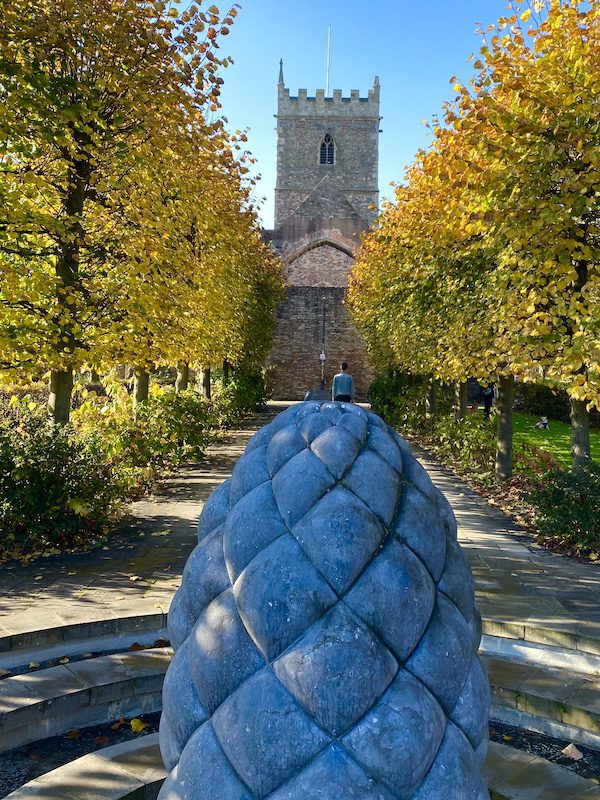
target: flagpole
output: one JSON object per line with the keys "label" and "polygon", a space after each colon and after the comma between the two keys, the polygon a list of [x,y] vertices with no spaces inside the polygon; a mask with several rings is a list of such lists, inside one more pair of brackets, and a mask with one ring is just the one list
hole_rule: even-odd
{"label": "flagpole", "polygon": [[329,25],[328,28],[327,53],[326,81],[325,97],[328,97],[330,89],[330,77],[331,55],[331,25]]}

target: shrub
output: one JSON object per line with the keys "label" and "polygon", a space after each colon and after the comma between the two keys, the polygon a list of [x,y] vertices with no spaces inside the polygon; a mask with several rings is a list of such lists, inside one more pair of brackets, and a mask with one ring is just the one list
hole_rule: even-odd
{"label": "shrub", "polygon": [[382,416],[402,434],[420,440],[432,453],[456,472],[471,476],[484,483],[490,482],[493,477],[496,445],[494,425],[484,419],[482,415],[469,416],[459,425],[453,415],[454,389],[450,386],[438,387],[438,413],[433,417],[427,417],[425,402],[426,389],[424,382],[417,379],[407,380],[405,376],[379,377],[372,385],[369,392],[374,411]]}
{"label": "shrub", "polygon": [[574,545],[580,548],[597,548],[600,544],[600,465],[590,462],[583,467],[568,471],[557,469],[546,473],[541,480],[527,496],[534,508],[536,517],[536,526],[543,537],[551,539],[559,539],[565,543]]}
{"label": "shrub", "polygon": [[422,382],[417,380],[409,381],[402,375],[394,376],[379,376],[371,385],[368,393],[373,411],[383,418],[403,434],[409,435],[425,428],[425,389]]}
{"label": "shrub", "polygon": [[453,416],[437,416],[428,441],[428,446],[436,456],[457,472],[471,477],[483,483],[488,483],[492,481],[494,474],[496,446],[496,426],[481,415],[467,416],[461,423],[457,423]]}
{"label": "shrub", "polygon": [[245,373],[235,372],[226,385],[220,377],[213,381],[212,404],[212,412],[215,424],[219,427],[228,428],[237,423],[247,414],[261,410],[264,406],[267,396],[264,376],[259,373]]}
{"label": "shrub", "polygon": [[134,416],[131,398],[122,381],[114,377],[102,380],[107,397],[83,388],[79,390],[79,405],[72,413],[70,426],[56,426],[48,420],[46,411],[28,395],[2,399],[0,414],[0,557],[57,552],[89,544],[105,534],[116,517],[120,503],[125,498],[149,489],[162,469],[199,460],[218,428],[233,426],[246,412],[258,410],[265,402],[264,382],[260,375],[236,374],[226,387],[216,385],[214,400],[209,403],[191,389],[177,395],[172,388],[153,384],[149,400],[139,405]]}
{"label": "shrub", "polygon": [[209,404],[202,397],[190,389],[177,395],[172,388],[152,386],[149,400],[140,404],[134,416],[131,398],[121,383],[114,380],[107,385],[109,398],[90,395],[72,415],[72,423],[77,431],[85,435],[92,431],[101,431],[105,458],[113,467],[115,478],[123,491],[131,493],[149,488],[161,468],[199,460],[211,438],[211,428],[215,423]]}
{"label": "shrub", "polygon": [[538,416],[544,415],[551,419],[558,420],[566,423],[570,423],[570,407],[567,392],[539,384],[516,382],[515,387],[514,404],[516,409]]}
{"label": "shrub", "polygon": [[111,466],[106,463],[100,439],[95,433],[78,437],[70,426],[57,426],[48,420],[45,410],[23,407],[20,412],[21,422],[16,426],[13,420],[4,419],[0,425],[0,550],[5,557],[19,552],[39,553],[76,547],[102,536],[111,524],[119,505],[120,493],[113,479]]}

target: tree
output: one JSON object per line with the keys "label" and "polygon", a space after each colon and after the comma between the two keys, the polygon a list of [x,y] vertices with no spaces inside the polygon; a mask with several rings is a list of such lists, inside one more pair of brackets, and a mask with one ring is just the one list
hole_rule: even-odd
{"label": "tree", "polygon": [[[395,202],[384,211],[380,227],[363,244],[348,295],[357,322],[378,354],[389,352],[400,367],[453,382],[470,376],[500,381],[504,414],[499,425],[498,478],[506,478],[511,473],[508,403],[513,377],[564,386],[572,397],[575,463],[589,458],[589,443],[585,439],[587,405],[600,405],[600,362],[598,297],[600,126],[596,123],[600,87],[599,4],[577,1],[537,0],[524,10],[518,0],[512,4],[513,13],[488,30],[471,88],[452,80],[459,99],[447,107],[443,124],[433,124],[433,142],[408,171],[406,185],[397,187]],[[532,18],[537,26],[525,31],[522,26]]]}
{"label": "tree", "polygon": [[0,9],[0,135],[1,149],[0,195],[3,210],[0,219],[0,301],[3,311],[0,321],[0,365],[11,376],[52,374],[50,406],[56,421],[68,421],[74,369],[101,360],[106,334],[115,323],[113,293],[131,273],[132,261],[122,270],[124,254],[136,250],[135,266],[149,269],[162,239],[160,224],[168,218],[147,200],[139,211],[133,204],[132,186],[137,187],[136,198],[157,196],[146,182],[148,160],[167,149],[176,122],[202,116],[210,107],[216,111],[220,84],[218,69],[229,62],[216,56],[217,38],[227,33],[237,9],[221,20],[215,5],[203,11],[196,5],[182,12],[162,1],[146,3],[139,0],[66,0],[25,2],[21,0]]}
{"label": "tree", "polygon": [[505,312],[499,332],[515,372],[526,378],[564,386],[571,396],[574,465],[589,459],[589,423],[587,406],[600,404],[598,269],[600,249],[600,206],[598,196],[600,131],[597,120],[600,83],[596,78],[600,69],[600,5],[577,1],[544,3],[539,0],[523,10],[520,3],[513,3],[513,15],[503,18],[481,51],[482,59],[475,64],[479,71],[472,91],[461,90],[458,115],[463,133],[485,153],[486,168],[477,187],[481,198],[487,198],[485,237],[494,242],[498,252],[498,273],[495,289],[504,300]]}

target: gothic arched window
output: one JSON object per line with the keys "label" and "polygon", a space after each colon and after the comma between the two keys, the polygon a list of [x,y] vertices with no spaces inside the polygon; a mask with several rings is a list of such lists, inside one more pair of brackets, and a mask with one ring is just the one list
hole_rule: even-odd
{"label": "gothic arched window", "polygon": [[335,160],[335,146],[334,141],[330,134],[326,134],[323,139],[320,146],[320,164],[334,164]]}

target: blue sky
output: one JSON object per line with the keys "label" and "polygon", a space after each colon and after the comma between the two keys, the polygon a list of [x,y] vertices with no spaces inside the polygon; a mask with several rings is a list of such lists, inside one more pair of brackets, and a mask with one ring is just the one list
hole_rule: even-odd
{"label": "blue sky", "polygon": [[477,21],[487,25],[506,13],[506,0],[431,0],[427,3],[411,0],[359,2],[352,0],[278,0],[246,0],[228,37],[221,39],[221,53],[231,55],[236,63],[224,72],[223,113],[228,119],[230,129],[249,128],[249,148],[258,161],[256,169],[263,176],[256,190],[257,199],[266,197],[260,212],[265,227],[272,227],[275,174],[275,121],[279,59],[283,57],[286,86],[296,95],[298,88],[307,88],[310,94],[325,86],[327,27],[332,26],[331,89],[341,88],[345,97],[355,87],[364,97],[377,74],[381,82],[380,192],[382,197],[390,194],[389,182],[402,179],[405,168],[419,148],[427,146],[430,137],[422,121],[442,112],[443,103],[454,95],[449,80],[454,75],[465,82],[471,77],[470,55],[478,50],[481,41],[474,33]]}

